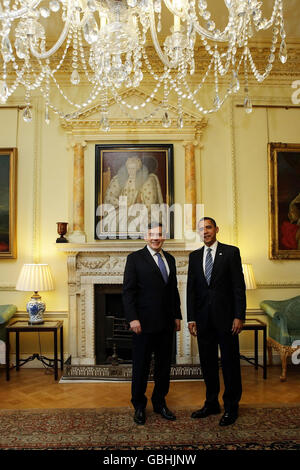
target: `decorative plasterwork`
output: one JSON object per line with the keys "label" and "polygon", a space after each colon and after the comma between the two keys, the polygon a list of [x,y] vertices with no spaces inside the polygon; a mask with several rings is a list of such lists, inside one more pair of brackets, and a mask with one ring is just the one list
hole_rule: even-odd
{"label": "decorative plasterwork", "polygon": [[[278,58],[278,48],[276,52],[276,56],[270,76],[268,79],[269,84],[273,82],[277,84],[284,83],[292,77],[299,76],[300,64],[300,42],[296,40],[292,42],[287,41],[288,55],[288,61],[283,65]],[[71,86],[70,81],[70,70],[72,70],[72,55],[67,56],[61,65],[61,51],[59,50],[51,59],[51,64],[54,69],[60,64],[60,70],[55,74],[61,83],[67,86]],[[195,47],[196,71],[193,76],[188,77],[190,83],[198,83],[207,69],[211,59],[204,47]],[[270,54],[270,49],[271,41],[258,43],[249,45],[253,59],[259,71],[262,71],[265,67],[267,58]],[[150,45],[146,47],[146,52],[153,71],[156,73],[161,73],[163,69],[163,65],[154,47]],[[78,70],[81,74],[81,84],[86,85],[88,84],[82,64],[78,61]],[[33,69],[37,74],[40,70],[40,65],[38,60],[32,59],[31,64]],[[146,67],[143,67],[144,80],[153,83],[153,80]],[[208,83],[213,83],[215,74],[211,73],[207,78]],[[226,52],[225,47],[219,49],[221,54]],[[250,81],[256,81],[251,74],[249,74]],[[88,47],[84,47],[86,56],[88,56]],[[24,61],[19,61],[19,67],[22,67]],[[239,72],[243,77],[243,67]],[[222,78],[219,82],[222,83]]]}
{"label": "decorative plasterwork", "polygon": [[[172,101],[169,102],[169,115],[171,123],[170,127],[166,128],[162,127],[161,115],[159,113],[154,117],[145,122],[134,122],[127,117],[123,117],[120,113],[119,107],[115,104],[112,98],[108,101],[109,117],[111,128],[109,135],[114,134],[119,134],[120,132],[133,133],[140,133],[155,134],[157,137],[158,131],[160,137],[164,135],[172,136],[175,140],[194,139],[198,140],[202,134],[207,125],[207,119],[199,114],[192,113],[190,110],[183,108],[183,113],[184,127],[179,130],[177,126],[177,105],[172,104]],[[76,119],[62,119],[61,124],[62,128],[70,134],[77,136],[98,135],[108,135],[100,129],[100,119],[101,105],[98,104],[80,113]],[[130,89],[125,91],[121,95],[121,99],[126,101],[130,104],[134,105],[147,101],[148,93],[140,89]],[[142,111],[143,115],[151,114],[155,107],[161,107],[161,100],[154,98],[151,105],[146,105]]]}

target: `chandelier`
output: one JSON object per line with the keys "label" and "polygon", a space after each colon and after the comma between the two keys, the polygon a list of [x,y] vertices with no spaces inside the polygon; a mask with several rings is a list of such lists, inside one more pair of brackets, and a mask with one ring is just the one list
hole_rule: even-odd
{"label": "chandelier", "polygon": [[[229,96],[244,87],[244,106],[247,113],[251,113],[252,107],[248,84],[250,73],[259,82],[263,82],[271,72],[277,48],[282,64],[287,60],[286,36],[283,15],[283,0],[273,0],[271,18],[265,18],[262,10],[263,2],[258,0],[224,0],[225,10],[228,14],[227,24],[218,30],[217,18],[213,18],[206,0],[0,0],[0,103],[4,105],[18,87],[23,87],[25,98],[24,121],[32,121],[31,104],[32,95],[38,92],[44,97],[45,121],[49,124],[50,110],[64,119],[74,119],[93,103],[100,105],[100,127],[107,132],[110,128],[108,109],[109,100],[116,102],[128,118],[137,123],[143,123],[158,115],[164,127],[170,127],[169,98],[171,94],[176,97],[177,125],[181,129],[184,125],[182,102],[186,99],[201,115],[218,111]],[[251,40],[258,31],[272,28],[272,39],[268,56],[263,71],[259,71],[251,53]],[[125,88],[138,88],[146,77],[151,79],[152,88],[143,102],[135,105],[123,98]],[[61,71],[69,74],[72,93],[68,95],[59,79]],[[74,100],[73,88],[83,84],[87,91],[86,98]],[[150,42],[162,65],[156,68],[148,52]],[[203,103],[204,85],[208,85],[213,90],[212,99],[207,103]],[[57,40],[53,40],[48,31],[53,24],[60,29]],[[165,32],[161,29],[168,15],[172,19]],[[150,114],[144,114],[149,102],[155,105]],[[206,61],[198,54],[203,49],[206,55]],[[66,101],[66,107],[57,104]],[[58,101],[56,88],[60,97]]]}

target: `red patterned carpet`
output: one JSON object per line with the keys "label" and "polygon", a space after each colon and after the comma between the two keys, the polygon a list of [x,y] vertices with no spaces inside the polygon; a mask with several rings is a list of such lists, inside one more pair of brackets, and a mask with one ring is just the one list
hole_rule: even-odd
{"label": "red patterned carpet", "polygon": [[203,420],[194,420],[190,418],[191,409],[181,409],[176,411],[177,420],[173,422],[168,422],[152,412],[147,410],[147,421],[145,426],[137,426],[132,420],[132,408],[110,409],[65,409],[43,410],[0,410],[0,450],[20,449],[27,450],[126,450],[133,449],[206,450],[300,450],[300,406],[289,406],[285,407],[265,407],[261,408],[245,407],[240,408],[240,417],[234,425],[222,429],[218,424],[221,415],[207,417]]}

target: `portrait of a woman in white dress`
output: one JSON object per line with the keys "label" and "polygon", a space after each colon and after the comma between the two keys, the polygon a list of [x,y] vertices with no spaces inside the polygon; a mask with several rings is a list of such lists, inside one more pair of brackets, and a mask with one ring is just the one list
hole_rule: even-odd
{"label": "portrait of a woman in white dress", "polygon": [[[158,208],[157,205],[163,204],[163,199],[161,187],[159,180],[156,174],[147,167],[139,156],[129,156],[126,161],[125,164],[121,165],[115,176],[113,176],[106,190],[104,197],[104,204],[113,206],[111,211],[105,218],[106,228],[110,231],[115,228],[120,231],[127,227],[128,232],[143,232],[149,221],[155,217],[155,212]],[[126,204],[127,210],[125,211],[123,206],[121,211],[120,204]]]}
{"label": "portrait of a woman in white dress", "polygon": [[174,233],[173,214],[170,215],[169,207],[173,205],[174,195],[173,154],[173,144],[122,144],[102,145],[98,144],[96,148],[95,173],[96,178],[95,193],[96,210],[95,215],[95,239],[118,238],[143,238],[149,222],[162,222],[166,228],[166,236],[173,239]]}

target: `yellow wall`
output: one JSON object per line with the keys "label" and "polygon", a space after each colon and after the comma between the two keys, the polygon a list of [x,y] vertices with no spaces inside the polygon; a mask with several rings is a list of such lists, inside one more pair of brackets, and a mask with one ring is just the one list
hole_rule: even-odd
{"label": "yellow wall", "polygon": [[[236,107],[236,100],[227,102],[217,114],[209,115],[208,124],[202,139],[202,148],[196,150],[198,183],[197,192],[198,202],[204,202],[206,214],[215,217],[220,227],[219,239],[226,243],[239,244],[243,260],[252,263],[257,282],[262,285],[256,290],[248,293],[248,308],[257,309],[262,298],[281,299],[300,294],[299,260],[275,261],[268,258],[268,182],[267,141],[299,143],[300,129],[300,110],[254,108],[252,115],[246,115],[243,109]],[[16,146],[18,150],[18,209],[17,230],[18,256],[16,260],[0,260],[0,304],[15,303],[20,312],[24,312],[29,293],[15,292],[14,287],[20,270],[24,262],[38,262],[49,263],[55,280],[55,290],[43,294],[48,313],[56,318],[63,318],[67,324],[68,299],[66,255],[58,251],[55,242],[57,236],[56,221],[72,221],[72,165],[73,153],[67,136],[61,128],[57,116],[51,115],[51,125],[44,124],[42,100],[35,98],[33,102],[33,121],[28,124],[22,120],[22,111],[0,109],[0,147]],[[94,143],[89,143],[85,155],[85,203],[86,231],[89,241],[93,241],[94,175]],[[291,88],[287,87],[254,89],[253,102],[290,105]],[[180,143],[175,142],[175,202],[184,203],[184,149]],[[22,99],[14,98],[9,102],[13,105],[22,103]],[[248,340],[244,339],[241,346],[248,350]]]}

